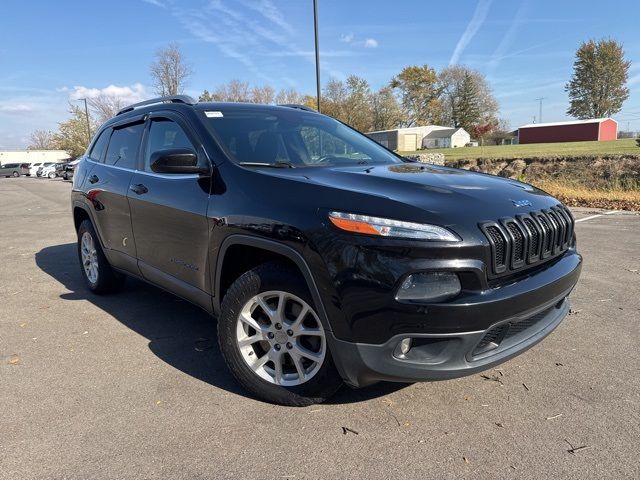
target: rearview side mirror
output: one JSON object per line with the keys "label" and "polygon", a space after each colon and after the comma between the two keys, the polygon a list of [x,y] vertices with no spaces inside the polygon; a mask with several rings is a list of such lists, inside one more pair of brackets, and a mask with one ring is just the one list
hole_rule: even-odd
{"label": "rearview side mirror", "polygon": [[150,167],[153,172],[158,173],[181,174],[210,174],[209,168],[198,165],[198,159],[197,155],[193,150],[186,148],[178,148],[174,149],[168,149],[156,151],[151,155],[150,162]]}

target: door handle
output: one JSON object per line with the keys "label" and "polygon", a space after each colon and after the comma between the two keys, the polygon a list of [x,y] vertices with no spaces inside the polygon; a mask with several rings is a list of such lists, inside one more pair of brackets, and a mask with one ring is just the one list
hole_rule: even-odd
{"label": "door handle", "polygon": [[145,185],[141,184],[134,184],[129,187],[131,191],[139,195],[144,194],[148,192],[148,188]]}
{"label": "door handle", "polygon": [[91,175],[88,180],[91,184],[94,184],[98,182],[100,178],[95,175]]}

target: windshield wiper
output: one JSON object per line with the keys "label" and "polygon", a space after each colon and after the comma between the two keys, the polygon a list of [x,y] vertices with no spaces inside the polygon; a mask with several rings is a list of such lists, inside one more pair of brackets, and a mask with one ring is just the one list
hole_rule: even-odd
{"label": "windshield wiper", "polygon": [[244,166],[260,167],[275,168],[296,168],[292,164],[288,162],[281,161],[273,163],[259,162],[239,162],[239,165]]}

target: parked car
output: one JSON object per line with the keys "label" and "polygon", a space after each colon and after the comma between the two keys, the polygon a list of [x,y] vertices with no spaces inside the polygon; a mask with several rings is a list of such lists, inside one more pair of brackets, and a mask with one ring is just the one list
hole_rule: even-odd
{"label": "parked car", "polygon": [[0,176],[9,177],[13,176],[14,177],[18,177],[22,175],[28,175],[29,171],[28,164],[24,163],[9,163],[0,166]]}
{"label": "parked car", "polygon": [[34,163],[31,163],[29,167],[29,175],[32,176],[36,176],[39,168],[42,167],[43,163],[44,162],[38,162]]}
{"label": "parked car", "polygon": [[80,160],[75,160],[73,161],[65,164],[60,175],[64,180],[71,180],[73,177],[73,175],[75,167],[79,161]]}
{"label": "parked car", "polygon": [[284,405],[306,405],[327,399],[343,384],[363,386],[382,380],[405,382],[448,379],[483,371],[518,355],[550,334],[569,312],[568,296],[578,281],[582,260],[577,252],[573,217],[567,208],[545,192],[519,181],[450,168],[416,163],[400,157],[346,125],[304,107],[196,102],[185,95],[150,100],[125,108],[99,129],[84,159],[77,165],[71,197],[81,271],[89,290],[102,295],[122,287],[125,275],[138,277],[190,301],[217,317],[219,348],[230,371],[245,389],[261,399]]}
{"label": "parked car", "polygon": [[36,173],[37,178],[38,177],[42,177],[47,175],[43,175],[44,170],[47,169],[47,174],[51,168],[51,167],[55,165],[55,162],[44,162],[38,169]]}
{"label": "parked car", "polygon": [[58,167],[59,169],[59,164],[57,163],[51,163],[47,164],[45,163],[39,175],[41,177],[47,177],[50,179],[56,178],[58,176],[59,172]]}

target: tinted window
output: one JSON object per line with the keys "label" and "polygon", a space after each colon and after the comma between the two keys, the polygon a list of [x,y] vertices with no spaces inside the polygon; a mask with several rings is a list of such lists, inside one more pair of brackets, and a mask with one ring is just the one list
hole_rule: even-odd
{"label": "tinted window", "polygon": [[156,119],[151,122],[145,157],[145,170],[150,172],[150,158],[153,153],[161,150],[181,148],[186,148],[197,151],[182,128],[176,123],[167,119]]}
{"label": "tinted window", "polygon": [[103,131],[98,138],[94,144],[88,157],[95,161],[102,161],[104,152],[106,148],[107,144],[109,140],[109,135],[111,130],[110,128]]}
{"label": "tinted window", "polygon": [[107,150],[105,161],[106,164],[133,169],[137,167],[137,158],[139,147],[144,129],[144,124],[141,123],[113,130]]}

